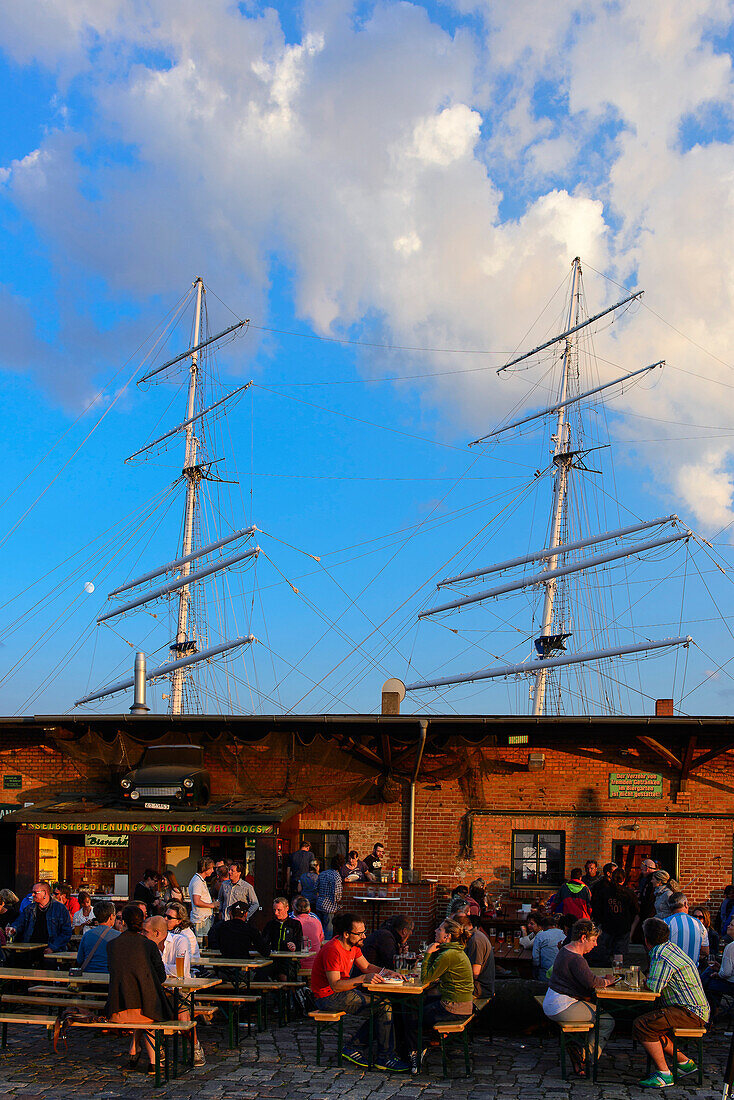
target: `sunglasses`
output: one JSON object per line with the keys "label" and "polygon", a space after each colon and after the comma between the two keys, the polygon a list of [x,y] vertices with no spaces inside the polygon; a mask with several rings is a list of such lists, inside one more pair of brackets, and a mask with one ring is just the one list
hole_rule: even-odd
{"label": "sunglasses", "polygon": [[179,920],[178,915],[174,914],[166,914],[166,920]]}

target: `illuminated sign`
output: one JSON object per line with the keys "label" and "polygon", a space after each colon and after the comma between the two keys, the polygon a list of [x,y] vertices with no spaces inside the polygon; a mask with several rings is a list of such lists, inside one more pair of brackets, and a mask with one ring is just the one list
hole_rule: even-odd
{"label": "illuminated sign", "polygon": [[273,835],[275,831],[275,824],[207,823],[203,824],[169,823],[132,823],[128,822],[102,823],[91,821],[84,823],[57,821],[43,823],[33,822],[27,823],[26,827],[33,831],[100,833],[155,834],[242,834]]}

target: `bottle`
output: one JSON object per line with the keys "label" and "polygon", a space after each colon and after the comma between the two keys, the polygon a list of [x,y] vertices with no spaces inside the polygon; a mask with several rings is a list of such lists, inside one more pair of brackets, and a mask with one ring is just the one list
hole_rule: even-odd
{"label": "bottle", "polygon": [[403,870],[400,865],[397,869],[396,879],[397,883],[402,883],[403,879]]}

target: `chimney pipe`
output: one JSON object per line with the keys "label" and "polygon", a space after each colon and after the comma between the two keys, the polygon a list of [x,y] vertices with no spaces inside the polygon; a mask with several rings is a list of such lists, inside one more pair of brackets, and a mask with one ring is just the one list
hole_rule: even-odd
{"label": "chimney pipe", "polygon": [[391,678],[384,682],[382,689],[381,710],[382,715],[387,716],[395,716],[400,714],[400,705],[406,694],[406,689],[404,683],[400,680],[396,678]]}
{"label": "chimney pipe", "polygon": [[133,705],[130,709],[130,713],[134,715],[141,715],[149,712],[149,708],[146,704],[146,658],[143,652],[136,652],[134,671],[134,701]]}

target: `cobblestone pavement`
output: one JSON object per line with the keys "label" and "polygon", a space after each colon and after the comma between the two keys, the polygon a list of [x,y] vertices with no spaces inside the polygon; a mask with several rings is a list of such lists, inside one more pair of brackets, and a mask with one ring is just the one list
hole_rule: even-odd
{"label": "cobblestone pavement", "polygon": [[[600,1067],[601,1080],[597,1084],[577,1079],[564,1083],[560,1076],[558,1043],[555,1035],[507,1036],[477,1034],[474,1039],[474,1074],[464,1078],[461,1057],[451,1063],[452,1080],[442,1079],[440,1051],[431,1052],[427,1071],[416,1077],[327,1065],[315,1066],[315,1033],[310,1021],[303,1021],[247,1038],[243,1028],[240,1050],[227,1051],[224,1030],[217,1025],[201,1028],[200,1034],[207,1056],[207,1066],[192,1070],[157,1091],[143,1072],[127,1070],[125,1041],[120,1035],[72,1031],[67,1048],[56,1055],[41,1029],[10,1028],[8,1048],[0,1053],[0,1088],[5,1097],[27,1100],[68,1100],[69,1095],[91,1100],[132,1100],[153,1096],[186,1100],[342,1100],[387,1100],[393,1096],[403,1100],[496,1100],[552,1100],[570,1096],[577,1100],[635,1100],[651,1093],[636,1086],[644,1070],[644,1055],[633,1052],[627,1034],[611,1040]],[[720,1097],[730,1036],[719,1027],[704,1042],[704,1085],[700,1090],[694,1080],[668,1090],[669,1094],[707,1100]]]}

